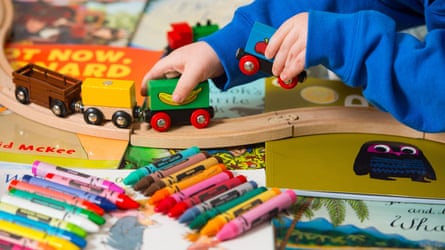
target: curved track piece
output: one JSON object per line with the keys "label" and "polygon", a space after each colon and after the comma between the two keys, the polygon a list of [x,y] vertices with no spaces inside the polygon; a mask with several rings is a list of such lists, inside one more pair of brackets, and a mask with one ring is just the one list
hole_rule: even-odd
{"label": "curved track piece", "polygon": [[[192,126],[185,126],[173,128],[167,132],[163,133],[150,129],[148,123],[135,124],[132,129],[118,129],[110,121],[102,126],[89,125],[84,122],[82,114],[75,114],[65,118],[60,118],[54,115],[51,110],[33,104],[24,105],[15,100],[14,85],[12,81],[12,70],[4,55],[0,53],[0,103],[9,109],[18,114],[45,125],[72,132],[107,138],[129,140],[132,145],[166,148],[184,148],[192,146],[198,146],[202,148],[230,147],[293,137],[317,134],[338,133],[359,133],[382,134],[425,139],[438,142],[445,143],[445,133],[433,134],[427,134],[413,130],[399,123],[388,114],[369,108],[324,107],[291,109],[240,118],[213,120],[207,129],[197,129]],[[11,0],[0,0],[0,45],[3,49],[5,40],[12,24],[13,16],[13,8]]]}

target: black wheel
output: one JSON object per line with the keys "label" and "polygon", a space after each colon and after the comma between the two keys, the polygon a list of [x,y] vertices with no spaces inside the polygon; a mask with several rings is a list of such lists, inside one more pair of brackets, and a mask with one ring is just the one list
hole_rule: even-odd
{"label": "black wheel", "polygon": [[30,103],[29,96],[29,92],[27,88],[20,86],[15,88],[15,96],[18,101],[23,104],[28,104]]}
{"label": "black wheel", "polygon": [[61,117],[65,117],[67,115],[67,111],[63,102],[59,100],[55,99],[51,101],[51,105],[50,107],[52,112],[57,116]]}
{"label": "black wheel", "polygon": [[128,128],[130,125],[132,121],[131,115],[124,111],[118,111],[114,113],[112,117],[112,121],[115,126],[119,128]]}
{"label": "black wheel", "polygon": [[88,108],[84,113],[84,119],[86,123],[96,125],[101,125],[104,121],[104,117],[103,113],[99,110],[95,108]]}

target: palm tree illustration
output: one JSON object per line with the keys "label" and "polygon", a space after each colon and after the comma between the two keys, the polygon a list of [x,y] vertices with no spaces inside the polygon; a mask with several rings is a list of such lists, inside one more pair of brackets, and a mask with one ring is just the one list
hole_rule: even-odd
{"label": "palm tree illustration", "polygon": [[337,226],[344,222],[346,215],[346,208],[348,204],[355,213],[358,218],[361,222],[369,218],[369,211],[366,203],[362,200],[336,199],[325,198],[311,197],[302,197],[300,196],[295,203],[289,210],[293,218],[290,226],[289,226],[284,238],[277,249],[281,250],[285,249],[285,247],[296,225],[300,219],[304,216],[310,219],[314,216],[314,212],[324,207],[326,208],[331,222],[333,226]]}

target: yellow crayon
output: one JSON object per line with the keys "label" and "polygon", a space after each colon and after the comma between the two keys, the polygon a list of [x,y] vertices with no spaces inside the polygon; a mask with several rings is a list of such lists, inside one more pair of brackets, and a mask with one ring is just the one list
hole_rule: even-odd
{"label": "yellow crayon", "polygon": [[201,229],[200,234],[205,235],[210,237],[216,235],[221,228],[227,223],[240,215],[256,206],[261,204],[277,195],[282,192],[277,188],[272,188],[261,193],[254,197],[218,215],[209,221],[208,221],[206,225]]}
{"label": "yellow crayon", "polygon": [[163,188],[157,191],[152,195],[148,201],[150,204],[154,204],[160,201],[168,196],[172,194],[180,191],[197,183],[209,178],[226,170],[225,164],[220,163],[213,166],[203,171],[184,180],[179,182]]}
{"label": "yellow crayon", "polygon": [[49,235],[42,231],[37,230],[6,221],[0,219],[0,228],[5,231],[14,234],[37,241],[41,242],[50,246],[55,249],[66,250],[80,250],[80,248],[74,244],[69,241],[55,236]]}

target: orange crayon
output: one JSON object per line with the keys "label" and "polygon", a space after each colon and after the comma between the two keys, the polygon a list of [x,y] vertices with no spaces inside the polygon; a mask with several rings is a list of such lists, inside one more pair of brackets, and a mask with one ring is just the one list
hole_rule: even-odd
{"label": "orange crayon", "polygon": [[181,190],[204,180],[210,177],[220,173],[226,169],[225,164],[219,163],[199,173],[181,181],[165,187],[157,191],[151,196],[149,200],[148,199],[149,204],[155,204],[170,195]]}
{"label": "orange crayon", "polygon": [[206,225],[201,229],[200,234],[205,235],[210,237],[215,236],[218,232],[225,224],[234,219],[238,216],[258,205],[259,205],[281,193],[281,191],[277,188],[273,188],[259,194],[252,198],[228,210],[223,213],[218,215],[209,221],[208,221]]}

